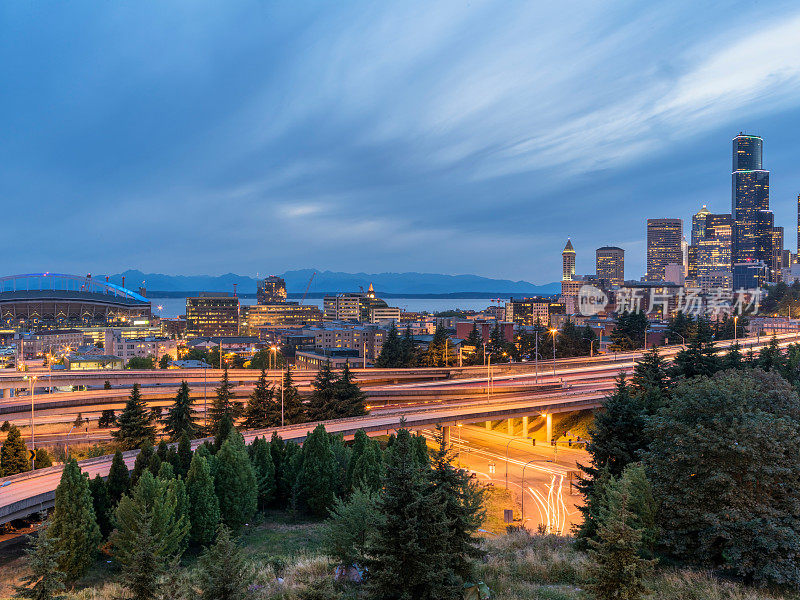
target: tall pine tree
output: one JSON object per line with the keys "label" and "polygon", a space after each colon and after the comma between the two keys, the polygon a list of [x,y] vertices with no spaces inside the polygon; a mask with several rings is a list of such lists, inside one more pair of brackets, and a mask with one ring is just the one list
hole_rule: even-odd
{"label": "tall pine tree", "polygon": [[217,435],[219,426],[227,416],[233,423],[241,415],[242,409],[241,402],[237,401],[233,398],[233,385],[230,381],[227,366],[225,366],[220,384],[216,389],[216,395],[208,412],[210,433]]}
{"label": "tall pine tree", "polygon": [[349,362],[345,362],[341,375],[338,380],[334,382],[333,386],[334,402],[332,407],[331,414],[328,418],[346,418],[367,415],[366,404],[367,396],[353,379],[352,373],[349,366]]}
{"label": "tall pine tree", "polygon": [[130,474],[127,466],[125,463],[121,452],[117,450],[114,455],[107,480],[107,485],[109,497],[113,506],[116,506],[123,494],[127,493],[130,487]]}
{"label": "tall pine tree", "polygon": [[460,592],[460,581],[451,568],[452,561],[447,545],[440,541],[448,539],[448,524],[444,509],[429,478],[427,469],[419,465],[415,442],[407,429],[400,429],[387,457],[383,488],[378,501],[378,510],[383,518],[375,527],[375,534],[369,543],[367,565],[370,575],[367,584],[371,597],[386,600],[456,598]]}
{"label": "tall pine tree", "polygon": [[0,451],[0,475],[4,476],[8,476],[24,472],[31,470],[28,451],[20,432],[16,425],[12,425],[4,442]]}
{"label": "tall pine tree", "polygon": [[21,586],[16,587],[15,598],[22,598],[32,600],[63,600],[65,587],[64,583],[65,575],[59,568],[59,560],[64,552],[58,549],[56,542],[53,538],[49,521],[40,528],[36,537],[28,536],[29,545],[25,551],[29,573],[23,577]]}
{"label": "tall pine tree", "polygon": [[244,409],[243,415],[244,419],[242,424],[244,428],[255,429],[268,427],[271,425],[269,415],[271,408],[274,403],[274,388],[268,384],[265,370],[261,369],[261,374],[252,392]]}
{"label": "tall pine tree", "polygon": [[55,502],[50,531],[55,542],[56,551],[60,553],[58,559],[58,569],[64,573],[67,581],[75,581],[87,571],[94,561],[101,538],[94,511],[88,478],[83,475],[75,459],[68,459],[64,466],[60,482],[55,492]]}
{"label": "tall pine tree", "polygon": [[379,368],[397,368],[405,366],[404,361],[402,342],[394,321],[393,320],[383,342],[381,352],[374,365]]}
{"label": "tall pine tree", "polygon": [[191,399],[189,386],[186,381],[182,381],[181,385],[176,395],[176,397],[163,422],[164,431],[169,435],[171,441],[178,441],[184,433],[190,438],[198,437],[201,428],[195,423],[196,416],[196,412],[193,407],[193,400]]}
{"label": "tall pine tree", "polygon": [[[284,423],[287,425],[303,423],[307,420],[305,408],[298,390],[294,383],[291,370],[288,366],[284,373],[282,394],[283,392],[283,407]],[[277,422],[276,425],[280,425],[281,421],[280,417],[281,401],[280,393],[276,393]]]}
{"label": "tall pine tree", "polygon": [[222,522],[234,531],[238,532],[245,523],[255,514],[257,507],[258,489],[255,474],[243,441],[238,432],[234,432],[223,444],[216,456],[215,490],[219,503]]}
{"label": "tall pine tree", "polygon": [[333,371],[330,360],[327,360],[317,373],[311,384],[313,390],[309,398],[307,409],[307,413],[309,421],[321,421],[336,418],[336,399],[338,378]]}
{"label": "tall pine tree", "polygon": [[219,502],[216,495],[213,481],[207,461],[202,455],[194,454],[186,480],[190,528],[190,540],[197,544],[208,545],[213,541],[220,519]]}
{"label": "tall pine tree", "polygon": [[303,458],[301,470],[297,481],[298,497],[311,514],[320,517],[326,516],[333,503],[337,482],[336,471],[337,463],[331,447],[330,437],[323,425],[319,424],[306,438],[302,447]]}
{"label": "tall pine tree", "polygon": [[243,600],[248,597],[248,589],[253,577],[246,560],[244,553],[231,537],[230,529],[220,525],[216,538],[215,544],[206,550],[199,559],[198,584],[203,598],[218,600]]}
{"label": "tall pine tree", "polygon": [[125,407],[117,420],[119,428],[111,434],[121,449],[126,450],[141,448],[146,441],[152,445],[155,441],[156,430],[146,404],[141,397],[139,384],[135,383]]}

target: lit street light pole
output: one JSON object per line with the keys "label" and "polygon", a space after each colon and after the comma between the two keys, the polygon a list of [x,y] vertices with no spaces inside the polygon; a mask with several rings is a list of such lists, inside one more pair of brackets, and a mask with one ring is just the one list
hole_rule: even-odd
{"label": "lit street light pole", "polygon": [[31,449],[34,454],[34,457],[31,462],[32,464],[32,469],[35,470],[35,440],[34,417],[34,405],[35,383],[37,376],[27,376],[27,375],[22,378],[30,382],[31,412],[30,422],[31,426]]}
{"label": "lit street light pole", "polygon": [[554,380],[556,375],[556,335],[558,331],[556,328],[550,328],[550,332],[552,336],[553,344],[553,374]]}

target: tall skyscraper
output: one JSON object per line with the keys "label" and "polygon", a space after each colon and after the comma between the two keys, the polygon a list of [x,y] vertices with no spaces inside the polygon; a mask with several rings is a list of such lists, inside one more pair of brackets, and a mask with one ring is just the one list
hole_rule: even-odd
{"label": "tall skyscraper", "polygon": [[647,219],[647,281],[663,281],[665,277],[665,269],[667,264],[683,264],[682,240],[683,236],[681,219],[671,218]]}
{"label": "tall skyscraper", "polygon": [[791,266],[783,264],[784,234],[784,227],[774,227],[772,231],[772,262],[771,266],[773,274],[773,281],[780,281],[781,268]]}
{"label": "tall skyscraper", "polygon": [[[740,134],[733,139],[732,190],[732,217],[733,221],[732,244],[732,264],[762,262],[771,273],[772,267],[773,216],[769,209],[769,172],[763,169],[762,155],[763,151],[762,137]],[[771,277],[769,271],[766,276]]]}
{"label": "tall skyscraper", "polygon": [[624,282],[624,250],[618,247],[606,246],[596,249],[596,278],[603,280],[607,280],[610,286],[622,286]]}
{"label": "tall skyscraper", "polygon": [[571,243],[569,237],[562,254],[562,281],[572,281],[575,274],[576,253]]}

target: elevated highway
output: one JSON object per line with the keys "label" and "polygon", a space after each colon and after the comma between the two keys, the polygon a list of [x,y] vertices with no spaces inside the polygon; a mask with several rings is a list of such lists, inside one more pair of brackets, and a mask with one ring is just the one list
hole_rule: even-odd
{"label": "elevated highway", "polygon": [[[421,429],[439,424],[443,426],[518,418],[527,418],[598,407],[613,384],[613,378],[620,372],[631,373],[636,354],[629,354],[619,360],[597,359],[581,359],[556,367],[555,374],[540,375],[539,385],[529,390],[493,394],[491,386],[486,397],[487,378],[476,377],[478,371],[463,372],[461,381],[406,384],[405,389],[410,392],[422,389],[433,392],[437,388],[455,386],[463,391],[479,391],[479,396],[462,397],[440,394],[445,399],[433,402],[401,403],[378,406],[367,416],[323,422],[329,432],[352,436],[359,428],[372,435],[381,435],[396,429],[403,423],[411,429]],[[23,517],[52,506],[55,489],[60,479],[61,466],[53,467],[0,479],[0,523]],[[302,441],[316,423],[243,432],[248,442],[257,436],[271,436],[274,431],[285,439]],[[533,377],[530,363],[522,363],[526,368],[514,369],[493,379],[495,392],[504,384],[515,386]],[[110,467],[112,456],[105,456],[81,461],[81,466],[92,478],[96,475],[106,476]],[[798,341],[800,334],[787,334],[777,337],[782,346]],[[132,451],[125,454],[126,463],[131,467],[138,451]],[[770,341],[763,339],[746,343],[756,349]],[[564,386],[558,389],[546,389],[545,384],[556,382]],[[196,448],[204,439],[192,441]],[[404,386],[395,386],[399,394]],[[672,349],[669,356],[678,350]]]}

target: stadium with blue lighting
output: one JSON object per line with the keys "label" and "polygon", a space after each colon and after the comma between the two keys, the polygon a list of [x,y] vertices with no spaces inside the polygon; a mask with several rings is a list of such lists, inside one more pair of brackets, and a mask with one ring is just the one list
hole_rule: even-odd
{"label": "stadium with blue lighting", "polygon": [[151,307],[150,301],[142,295],[104,280],[94,279],[90,276],[81,276],[51,273],[37,273],[0,277],[0,316],[4,326],[31,328],[76,325],[112,325],[150,317]]}

